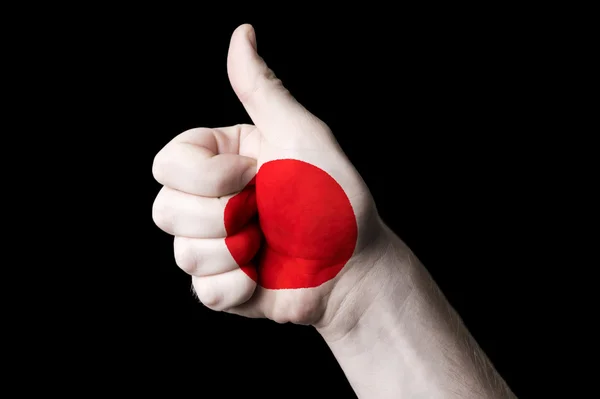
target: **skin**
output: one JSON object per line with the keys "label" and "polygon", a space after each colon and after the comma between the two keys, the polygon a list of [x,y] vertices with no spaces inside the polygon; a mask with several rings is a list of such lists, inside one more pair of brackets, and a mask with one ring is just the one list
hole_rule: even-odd
{"label": "skin", "polygon": [[[156,155],[153,166],[153,176],[163,186],[154,203],[153,218],[158,227],[175,237],[174,251],[177,264],[192,277],[192,283],[199,300],[209,308],[249,317],[268,318],[277,322],[313,325],[330,347],[359,398],[515,398],[420,262],[409,249],[381,220],[369,190],[336,141],[327,125],[299,104],[276,77],[256,51],[256,38],[253,28],[246,24],[237,28],[231,38],[227,66],[232,88],[255,125],[192,129],[177,136]],[[337,181],[349,199],[356,218],[358,236],[352,257],[336,277],[316,287],[272,290],[257,285],[234,261],[225,243],[224,209],[229,199],[244,188],[265,162],[286,158],[300,160],[321,168]]]}

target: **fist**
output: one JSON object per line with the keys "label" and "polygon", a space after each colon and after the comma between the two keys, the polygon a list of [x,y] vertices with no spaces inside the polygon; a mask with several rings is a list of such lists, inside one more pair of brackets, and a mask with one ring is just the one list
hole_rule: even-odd
{"label": "fist", "polygon": [[232,34],[227,66],[232,87],[254,124],[209,129],[205,128],[192,129],[177,136],[156,155],[153,166],[153,176],[163,186],[154,203],[153,218],[158,227],[173,236],[176,265],[192,276],[192,283],[199,300],[209,308],[250,317],[266,317],[282,323],[315,324],[333,317],[342,300],[368,271],[370,260],[376,256],[371,249],[380,236],[383,229],[368,189],[337,143],[328,126],[299,104],[276,77],[256,51],[256,38],[251,25],[242,25]]}

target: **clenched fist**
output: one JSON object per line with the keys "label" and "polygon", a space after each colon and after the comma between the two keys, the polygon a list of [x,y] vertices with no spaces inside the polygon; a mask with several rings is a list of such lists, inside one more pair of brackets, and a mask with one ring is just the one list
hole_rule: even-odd
{"label": "clenched fist", "polygon": [[192,277],[193,286],[201,302],[209,308],[250,317],[266,317],[279,322],[324,325],[334,318],[349,294],[358,286],[381,250],[380,239],[384,230],[368,189],[337,143],[328,126],[296,101],[257,53],[255,33],[251,25],[241,25],[232,35],[227,62],[228,74],[233,89],[254,123],[229,127],[192,129],[177,136],[156,155],[152,171],[156,180],[164,186],[156,198],[153,209],[154,222],[164,231],[174,236],[174,251],[177,264]]}

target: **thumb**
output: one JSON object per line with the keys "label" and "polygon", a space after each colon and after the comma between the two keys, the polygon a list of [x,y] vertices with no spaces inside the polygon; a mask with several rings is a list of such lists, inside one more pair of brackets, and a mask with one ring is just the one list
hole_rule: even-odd
{"label": "thumb", "polygon": [[294,135],[299,128],[305,129],[324,128],[324,123],[307,111],[302,105],[297,102],[256,51],[256,36],[253,27],[248,24],[240,25],[233,33],[230,43],[227,64],[228,74],[231,85],[237,96],[254,123],[263,134],[274,139],[282,139],[286,135]]}

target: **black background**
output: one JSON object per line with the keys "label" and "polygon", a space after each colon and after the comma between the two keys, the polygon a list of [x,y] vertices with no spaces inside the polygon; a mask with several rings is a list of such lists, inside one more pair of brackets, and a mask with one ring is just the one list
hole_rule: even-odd
{"label": "black background", "polygon": [[[83,392],[98,390],[114,392],[160,392],[177,398],[179,389],[200,397],[228,397],[238,392],[267,397],[354,397],[344,376],[324,342],[311,327],[278,324],[208,311],[191,294],[189,277],[175,266],[171,237],[159,230],[151,219],[152,203],[161,186],[152,179],[151,168],[154,155],[172,138],[186,129],[252,123],[227,82],[226,59],[231,32],[242,23],[254,24],[259,52],[296,98],[331,127],[341,145],[372,191],[382,218],[409,245],[426,266],[488,356],[519,397],[531,397],[541,380],[534,374],[543,346],[539,341],[549,323],[539,308],[553,306],[553,300],[540,294],[544,277],[541,250],[538,198],[550,166],[538,155],[540,146],[534,126],[535,97],[540,95],[537,33],[525,31],[519,19],[505,20],[483,9],[475,19],[455,9],[452,17],[443,10],[391,15],[383,11],[372,17],[354,9],[353,15],[322,16],[317,10],[297,19],[293,7],[284,13],[233,15],[206,11],[169,17],[158,10],[141,10],[121,16],[116,10],[105,19],[79,17],[69,28],[56,27],[57,35],[39,39],[48,50],[47,62],[65,55],[70,60],[48,68],[53,94],[68,80],[69,108],[62,111],[85,138],[73,141],[79,146],[63,164],[70,174],[64,180],[77,194],[69,205],[85,227],[62,238],[77,254],[84,280],[55,295],[68,305],[71,329],[59,332],[65,343],[57,349],[58,357],[75,352],[70,364],[87,384]],[[52,382],[61,388],[71,383],[66,373]]]}

